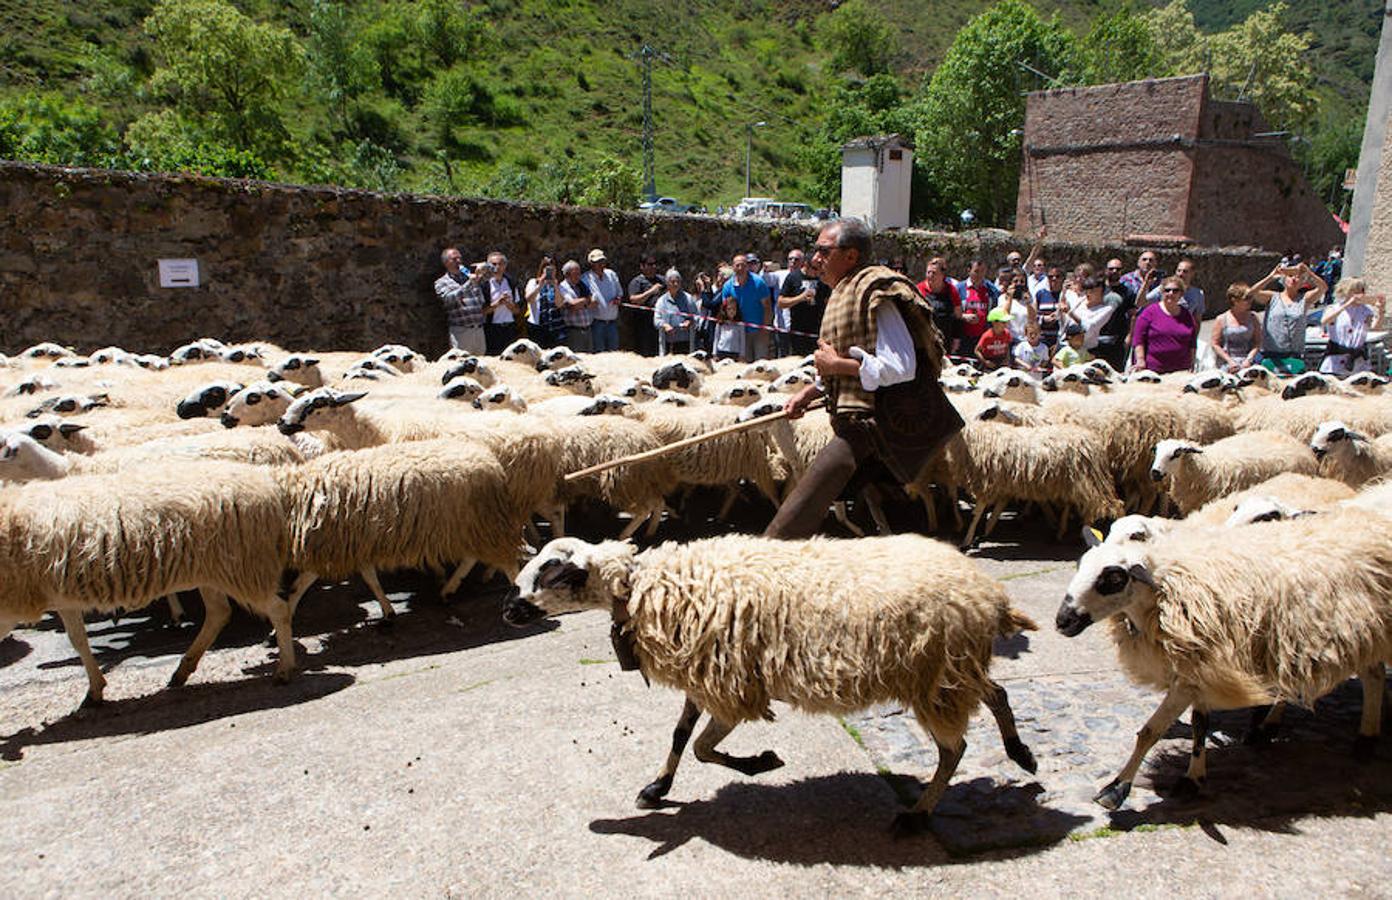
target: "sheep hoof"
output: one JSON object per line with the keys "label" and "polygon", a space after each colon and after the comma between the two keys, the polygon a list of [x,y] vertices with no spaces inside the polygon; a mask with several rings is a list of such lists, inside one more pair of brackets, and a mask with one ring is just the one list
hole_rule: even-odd
{"label": "sheep hoof", "polygon": [[1017,736],[1006,739],[1004,745],[1007,756],[1029,774],[1035,774],[1038,768],[1036,759],[1026,744]]}
{"label": "sheep hoof", "polygon": [[1094,801],[1104,808],[1114,812],[1124,804],[1131,788],[1131,782],[1113,781],[1105,787],[1094,797]]}
{"label": "sheep hoof", "polygon": [[753,776],[777,769],[784,765],[784,761],[774,752],[767,749],[757,756],[744,759],[738,769],[743,774]]}
{"label": "sheep hoof", "polygon": [[293,669],[284,669],[286,670],[277,669],[273,676],[274,682],[281,685],[289,684],[292,679]]}
{"label": "sheep hoof", "polygon": [[80,705],[80,709],[93,709],[103,706],[104,700],[100,695],[96,695],[89,692],[84,698]]}
{"label": "sheep hoof", "polygon": [[900,813],[895,816],[891,828],[892,835],[896,838],[906,838],[920,836],[930,831],[931,814],[926,812],[916,812],[910,811]]}
{"label": "sheep hoof", "polygon": [[1199,795],[1201,790],[1201,786],[1200,782],[1187,776],[1182,776],[1175,784],[1171,792],[1171,796],[1175,799],[1182,800],[1189,800],[1196,799]]}
{"label": "sheep hoof", "polygon": [[665,805],[663,799],[670,790],[672,782],[671,776],[663,776],[646,786],[640,791],[636,801],[637,807],[641,809],[659,809]]}
{"label": "sheep hoof", "polygon": [[1358,735],[1353,742],[1352,755],[1355,761],[1365,763],[1373,761],[1378,741],[1377,735]]}

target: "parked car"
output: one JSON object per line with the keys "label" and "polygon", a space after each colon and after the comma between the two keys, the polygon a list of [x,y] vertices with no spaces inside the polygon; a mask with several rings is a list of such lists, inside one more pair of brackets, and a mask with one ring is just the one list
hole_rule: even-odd
{"label": "parked car", "polygon": [[668,197],[661,197],[640,203],[638,209],[646,211],[683,214],[693,211],[694,207],[680,202],[674,198]]}

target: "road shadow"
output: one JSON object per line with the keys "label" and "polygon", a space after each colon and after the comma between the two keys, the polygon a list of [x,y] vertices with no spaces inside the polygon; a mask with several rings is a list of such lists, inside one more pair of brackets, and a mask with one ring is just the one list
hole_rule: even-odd
{"label": "road shadow", "polygon": [[996,637],[993,641],[993,655],[1012,660],[1019,659],[1022,655],[1030,652],[1031,643],[1028,634],[1022,631],[1008,638]]}
{"label": "road shadow", "polygon": [[[1040,791],[1037,785],[1022,786],[991,784],[991,793],[1009,797],[1005,801],[1018,808],[1033,830],[1027,842],[1005,842],[983,847],[978,840],[963,840],[970,829],[969,817],[935,814],[931,833],[897,840],[889,830],[895,815],[903,809],[887,779],[868,773],[843,772],[775,786],[741,781],[722,786],[711,799],[672,803],[669,808],[618,819],[597,819],[589,827],[596,834],[639,836],[655,844],[647,858],[657,859],[696,838],[740,857],[807,866],[824,864],[897,868],[949,864],[962,857],[961,847],[971,846],[1015,856],[1031,853],[1064,839],[1082,818],[1040,807],[1034,800]],[[970,808],[983,793],[978,784],[966,783],[950,786],[941,803]]]}
{"label": "road shadow", "polygon": [[1247,746],[1240,742],[1249,718],[1246,710],[1215,714],[1212,726],[1233,739],[1224,746],[1209,745],[1206,785],[1195,798],[1177,798],[1172,791],[1189,764],[1186,749],[1172,746],[1152,755],[1144,772],[1161,799],[1142,809],[1122,809],[1110,815],[1112,827],[1121,830],[1159,824],[1202,825],[1213,839],[1222,841],[1220,826],[1242,827],[1284,834],[1299,833],[1299,820],[1314,816],[1363,818],[1392,811],[1392,749],[1386,735],[1370,761],[1355,761],[1351,750],[1358,725],[1361,689],[1356,681],[1347,682],[1317,704],[1314,711],[1288,709],[1279,738],[1265,746]]}
{"label": "road shadow", "polygon": [[28,642],[11,635],[0,641],[0,668],[7,667],[21,661],[32,653],[34,647]]}
{"label": "road shadow", "polygon": [[162,691],[151,695],[107,702],[94,709],[80,709],[55,721],[36,728],[28,727],[0,738],[0,759],[20,760],[28,747],[126,735],[141,735],[184,728],[215,720],[270,709],[287,707],[320,699],[349,687],[357,679],[349,673],[301,674],[283,686],[265,678],[253,678],[232,682],[201,683]]}

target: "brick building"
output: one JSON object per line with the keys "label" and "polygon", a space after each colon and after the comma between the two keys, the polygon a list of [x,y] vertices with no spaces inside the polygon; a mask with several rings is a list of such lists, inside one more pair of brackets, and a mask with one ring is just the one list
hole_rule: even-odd
{"label": "brick building", "polygon": [[1035,92],[1028,95],[1016,227],[1030,232],[1047,223],[1051,238],[1081,241],[1249,246],[1280,252],[1324,253],[1342,243],[1342,233],[1288,152],[1285,133],[1275,133],[1252,103],[1216,101],[1209,95],[1207,74],[1174,78]]}

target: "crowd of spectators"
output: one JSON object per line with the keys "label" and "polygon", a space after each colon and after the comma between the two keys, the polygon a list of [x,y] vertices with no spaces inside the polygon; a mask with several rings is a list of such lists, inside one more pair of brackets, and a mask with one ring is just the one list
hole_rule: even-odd
{"label": "crowd of spectators", "polygon": [[[1101,357],[1119,370],[1145,368],[1161,373],[1189,370],[1199,357],[1231,372],[1257,362],[1283,375],[1304,372],[1306,327],[1319,324],[1329,331],[1329,345],[1320,369],[1338,374],[1367,367],[1366,335],[1381,326],[1384,300],[1367,295],[1361,281],[1347,280],[1327,299],[1343,268],[1337,249],[1313,266],[1289,257],[1256,284],[1234,283],[1225,291],[1228,309],[1216,318],[1204,347],[1200,347],[1199,332],[1208,304],[1190,259],[1179,260],[1172,275],[1160,270],[1156,252],[1143,251],[1129,270],[1121,258],[1110,258],[1100,270],[1088,262],[1067,269],[1049,262],[1040,252],[1047,233],[1043,228],[1028,254],[1013,251],[992,271],[985,259],[972,259],[959,280],[951,277],[943,257],[930,258],[916,287],[926,299],[950,355],[991,369],[1010,366],[1038,374]],[[812,353],[831,290],[810,270],[805,248],[788,249],[782,265],[747,252],[717,262],[688,279],[677,267],[662,267],[651,253],[639,259],[640,272],[625,285],[603,249],[592,249],[581,262],[544,257],[523,286],[509,276],[507,256],[496,251],[466,269],[459,250],[449,247],[440,256],[446,271],[434,284],[447,316],[451,346],[494,355],[521,335],[548,347],[563,343],[580,352],[619,350],[621,317],[627,318],[625,348],[652,356],[703,349],[718,358],[749,360]],[[902,259],[880,261],[903,272]]]}

